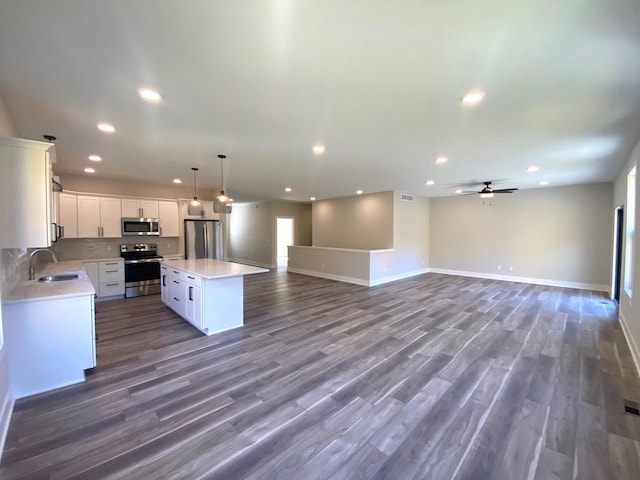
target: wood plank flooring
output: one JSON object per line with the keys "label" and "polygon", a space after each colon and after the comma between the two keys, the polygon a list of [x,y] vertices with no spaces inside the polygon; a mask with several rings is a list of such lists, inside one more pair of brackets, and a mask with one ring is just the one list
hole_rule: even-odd
{"label": "wood plank flooring", "polygon": [[613,304],[603,293],[431,274],[369,288],[284,272],[274,272],[245,278],[245,327],[206,338],[162,305],[158,296],[98,303],[96,309],[98,367],[86,383],[17,401],[0,470],[1,479],[389,479],[640,479],[640,418],[624,413],[624,399],[640,401],[640,383]]}

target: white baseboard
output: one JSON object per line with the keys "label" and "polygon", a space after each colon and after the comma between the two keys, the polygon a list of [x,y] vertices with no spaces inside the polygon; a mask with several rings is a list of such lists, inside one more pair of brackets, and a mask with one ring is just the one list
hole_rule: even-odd
{"label": "white baseboard", "polygon": [[289,272],[296,273],[339,281],[349,283],[365,286],[370,286],[369,281],[364,279],[353,277],[344,276],[331,274],[329,273],[309,270],[292,267],[288,267],[287,270]]}
{"label": "white baseboard", "polygon": [[[4,398],[0,400],[1,405],[0,412],[0,460],[4,450],[4,446],[7,435],[15,401],[8,384],[7,384],[6,392]],[[5,352],[5,348],[0,348],[0,365],[6,361]]]}
{"label": "white baseboard", "polygon": [[382,277],[374,280],[370,280],[369,286],[374,286],[391,282],[412,277],[415,276],[425,274],[430,272],[429,268],[425,268],[416,270],[395,275]]}
{"label": "white baseboard", "polygon": [[395,275],[382,277],[374,280],[368,280],[360,278],[331,274],[332,273],[314,271],[292,267],[289,267],[286,271],[307,275],[355,284],[369,287],[379,285],[414,276],[424,274],[429,272],[428,268],[413,271]]}
{"label": "white baseboard", "polygon": [[277,265],[273,264],[269,264],[265,263],[257,262],[251,260],[234,258],[228,258],[227,261],[235,263],[243,264],[248,265],[255,266],[263,268],[272,269],[277,268]]}
{"label": "white baseboard", "polygon": [[640,349],[633,336],[630,330],[627,322],[624,316],[619,309],[619,318],[622,329],[630,349],[638,374],[640,375]]}
{"label": "white baseboard", "polygon": [[435,273],[471,277],[513,282],[553,286],[598,291],[609,292],[610,285],[602,285],[546,279],[505,275],[501,275],[484,273],[435,268],[430,268],[429,271]]}

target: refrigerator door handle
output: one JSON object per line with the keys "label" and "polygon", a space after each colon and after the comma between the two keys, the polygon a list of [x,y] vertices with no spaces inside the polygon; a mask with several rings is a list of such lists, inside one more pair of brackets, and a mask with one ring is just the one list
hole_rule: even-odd
{"label": "refrigerator door handle", "polygon": [[208,233],[207,224],[205,223],[203,224],[204,240],[204,254],[205,258],[208,258],[209,257],[208,248]]}

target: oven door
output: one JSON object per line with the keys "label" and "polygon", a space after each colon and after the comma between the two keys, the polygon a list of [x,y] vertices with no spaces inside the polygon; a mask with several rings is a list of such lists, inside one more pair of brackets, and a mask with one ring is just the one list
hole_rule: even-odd
{"label": "oven door", "polygon": [[160,260],[156,259],[141,259],[137,260],[126,260],[124,265],[125,269],[125,295],[127,298],[142,295],[160,293]]}

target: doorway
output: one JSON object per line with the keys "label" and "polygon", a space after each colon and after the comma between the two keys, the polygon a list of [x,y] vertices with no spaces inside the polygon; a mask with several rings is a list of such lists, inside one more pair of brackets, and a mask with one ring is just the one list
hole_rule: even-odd
{"label": "doorway", "polygon": [[276,231],[277,235],[276,242],[276,246],[277,266],[278,270],[286,270],[288,263],[288,249],[287,247],[294,244],[293,231],[294,233],[294,219],[287,217],[276,217]]}
{"label": "doorway", "polygon": [[622,272],[622,252],[624,233],[624,220],[624,206],[622,205],[615,208],[614,227],[614,241],[612,283],[612,297],[619,306],[620,296]]}

